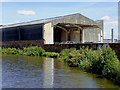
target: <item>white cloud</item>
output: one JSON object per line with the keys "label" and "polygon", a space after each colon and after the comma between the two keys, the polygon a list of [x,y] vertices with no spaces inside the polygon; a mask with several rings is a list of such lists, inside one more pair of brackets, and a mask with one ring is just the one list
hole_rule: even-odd
{"label": "white cloud", "polygon": [[114,31],[114,38],[117,38],[118,40],[118,17],[116,18],[117,17],[113,18],[112,18],[109,16],[104,16],[100,19],[104,20],[104,38],[109,39],[107,38],[111,38],[111,30],[113,27]]}
{"label": "white cloud", "polygon": [[18,14],[29,15],[33,15],[37,14],[33,11],[21,10],[17,11]]}
{"label": "white cloud", "polygon": [[111,16],[103,16],[101,19],[105,21],[105,24],[113,25],[117,25],[118,24],[118,20],[115,19],[110,17]]}
{"label": "white cloud", "polygon": [[104,20],[110,20],[110,17],[109,16],[105,16],[100,19]]}

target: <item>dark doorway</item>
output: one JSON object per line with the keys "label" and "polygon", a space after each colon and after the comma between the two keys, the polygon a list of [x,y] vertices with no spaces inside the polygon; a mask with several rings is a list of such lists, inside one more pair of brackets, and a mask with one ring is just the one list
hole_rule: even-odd
{"label": "dark doorway", "polygon": [[82,30],[80,30],[80,43],[82,43]]}
{"label": "dark doorway", "polygon": [[59,28],[55,27],[54,30],[54,42],[61,42],[61,31],[63,31]]}

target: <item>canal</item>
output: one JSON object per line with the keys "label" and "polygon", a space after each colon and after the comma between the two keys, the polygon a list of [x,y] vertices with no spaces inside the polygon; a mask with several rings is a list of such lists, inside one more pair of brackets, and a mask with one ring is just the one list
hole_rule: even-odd
{"label": "canal", "polygon": [[3,55],[2,58],[2,87],[5,88],[120,88],[120,86],[116,85],[110,81],[104,78],[98,78],[97,79],[98,75],[89,73],[83,71],[78,68],[74,67],[70,67],[68,66],[64,63],[57,60],[58,59],[48,58],[42,57],[28,56]]}

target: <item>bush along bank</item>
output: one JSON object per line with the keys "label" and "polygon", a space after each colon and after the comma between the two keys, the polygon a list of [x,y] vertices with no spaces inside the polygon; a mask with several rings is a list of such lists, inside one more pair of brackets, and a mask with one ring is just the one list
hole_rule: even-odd
{"label": "bush along bank", "polygon": [[26,48],[23,48],[22,50],[18,48],[19,49],[13,48],[3,48],[0,52],[3,54],[9,54],[20,55],[33,56],[44,56],[48,57],[57,58],[59,55],[59,53],[51,52],[45,52],[45,50],[43,48],[39,47],[30,47]]}
{"label": "bush along bank", "polygon": [[111,80],[115,83],[120,84],[120,62],[115,54],[114,50],[113,52],[111,48],[105,47],[104,47],[103,51],[102,49],[94,50],[86,48],[80,48],[80,50],[70,49],[65,49],[60,52],[60,56],[59,58],[65,62],[67,62],[69,66],[75,67],[79,67],[79,68],[84,70],[85,71],[92,73],[94,73],[102,75],[102,76],[107,78]]}

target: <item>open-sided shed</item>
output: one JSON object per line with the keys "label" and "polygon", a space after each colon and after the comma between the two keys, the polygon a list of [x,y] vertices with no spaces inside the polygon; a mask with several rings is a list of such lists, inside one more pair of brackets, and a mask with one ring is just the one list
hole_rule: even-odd
{"label": "open-sided shed", "polygon": [[91,42],[96,43],[103,42],[103,22],[102,20],[96,21],[94,21],[78,13],[76,14],[74,14],[63,16],[52,18],[45,19],[33,21],[20,23],[14,24],[9,25],[0,27],[1,30],[0,33],[2,33],[2,41],[13,41],[30,40],[44,40],[45,44],[53,44],[57,42],[59,43],[61,42],[72,41],[74,43],[80,43]]}

